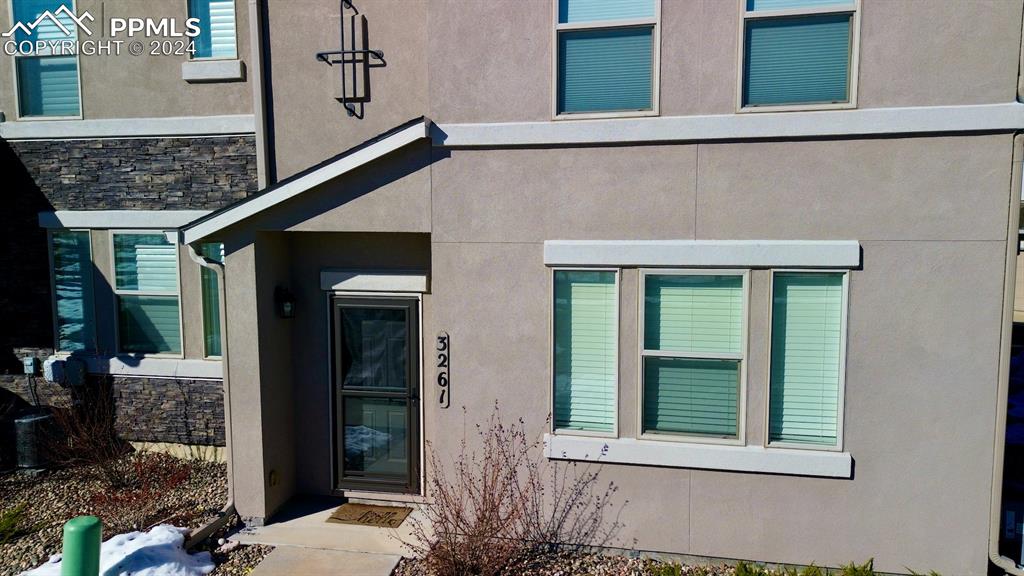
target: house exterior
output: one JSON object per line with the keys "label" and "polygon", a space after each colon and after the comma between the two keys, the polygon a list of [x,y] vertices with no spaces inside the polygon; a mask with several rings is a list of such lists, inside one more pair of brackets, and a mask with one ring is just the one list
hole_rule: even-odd
{"label": "house exterior", "polygon": [[[339,4],[309,1],[249,4],[252,98],[259,194],[229,188],[234,201],[177,226],[179,253],[192,252],[217,282],[233,505],[249,524],[268,523],[291,500],[304,494],[429,504],[427,446],[445,462],[457,453],[465,426],[485,420],[495,404],[545,440],[544,459],[601,464],[601,478],[619,486],[623,547],[646,552],[830,566],[872,557],[881,571],[936,570],[945,574],[1021,573],[999,544],[1002,533],[1001,482],[1020,207],[1024,106],[1019,103],[1022,5],[1009,0],[969,3],[778,0],[717,1],[585,0],[502,2],[364,0]],[[200,300],[181,295],[186,361],[202,326]]]}

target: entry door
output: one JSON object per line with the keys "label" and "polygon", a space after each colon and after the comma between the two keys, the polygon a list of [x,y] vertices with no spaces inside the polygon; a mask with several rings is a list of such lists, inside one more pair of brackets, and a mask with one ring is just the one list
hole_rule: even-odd
{"label": "entry door", "polygon": [[419,460],[419,353],[418,300],[395,298],[389,299],[340,297],[333,300],[335,437],[336,455],[336,488],[413,493],[418,492]]}

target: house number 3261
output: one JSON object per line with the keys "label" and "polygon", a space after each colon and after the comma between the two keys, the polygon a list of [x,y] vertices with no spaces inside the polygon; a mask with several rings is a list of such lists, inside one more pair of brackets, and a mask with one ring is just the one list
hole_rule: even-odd
{"label": "house number 3261", "polygon": [[447,332],[441,331],[437,334],[436,351],[436,381],[439,391],[439,396],[438,398],[441,409],[447,409],[450,405],[450,338]]}

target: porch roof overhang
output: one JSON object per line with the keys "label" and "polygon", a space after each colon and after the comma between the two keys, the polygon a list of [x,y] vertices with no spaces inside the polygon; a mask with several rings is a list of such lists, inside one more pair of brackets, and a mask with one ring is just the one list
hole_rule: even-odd
{"label": "porch roof overhang", "polygon": [[418,140],[430,138],[431,121],[424,116],[405,123],[292,176],[246,199],[211,213],[188,224],[181,228],[181,239],[183,244],[190,244],[216,234],[226,228],[282,203],[308,190],[369,163]]}

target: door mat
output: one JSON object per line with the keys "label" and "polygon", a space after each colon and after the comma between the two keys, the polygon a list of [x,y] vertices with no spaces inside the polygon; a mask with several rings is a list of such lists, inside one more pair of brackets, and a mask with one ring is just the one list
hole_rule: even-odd
{"label": "door mat", "polygon": [[404,507],[371,505],[352,503],[346,503],[335,510],[326,521],[328,522],[390,528],[398,528],[413,510],[410,508]]}

